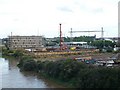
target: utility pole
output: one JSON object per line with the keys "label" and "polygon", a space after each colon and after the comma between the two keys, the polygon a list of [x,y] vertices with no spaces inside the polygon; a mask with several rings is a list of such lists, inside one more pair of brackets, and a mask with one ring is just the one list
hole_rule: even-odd
{"label": "utility pole", "polygon": [[101,27],[101,37],[103,44],[103,48],[102,46],[103,50],[105,46],[104,35],[103,27]]}
{"label": "utility pole", "polygon": [[10,44],[10,48],[12,48],[12,43],[13,45],[12,38],[12,31],[11,33]]}
{"label": "utility pole", "polygon": [[72,32],[73,34],[72,29],[72,27],[70,33],[71,42],[72,42],[73,36]]}
{"label": "utility pole", "polygon": [[101,27],[101,38],[103,39],[104,34],[103,27]]}

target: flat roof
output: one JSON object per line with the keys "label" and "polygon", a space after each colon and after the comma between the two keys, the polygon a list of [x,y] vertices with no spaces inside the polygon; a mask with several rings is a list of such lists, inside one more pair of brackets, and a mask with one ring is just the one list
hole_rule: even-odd
{"label": "flat roof", "polygon": [[65,42],[63,43],[70,44],[87,44],[87,42]]}

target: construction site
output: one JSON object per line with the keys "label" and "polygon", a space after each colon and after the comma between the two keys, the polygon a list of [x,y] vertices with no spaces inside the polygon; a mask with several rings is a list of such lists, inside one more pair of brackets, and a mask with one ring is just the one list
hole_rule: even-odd
{"label": "construction site", "polygon": [[[73,31],[71,27],[71,30],[69,32],[70,34],[69,41],[65,41],[65,39],[64,41],[65,37],[63,37],[62,26],[62,24],[59,24],[59,37],[53,38],[46,38],[42,36],[21,36],[13,35],[11,31],[11,35],[2,42],[7,42],[3,44],[6,44],[8,48],[13,49],[24,49],[29,51],[40,52],[45,52],[43,51],[50,52],[62,52],[77,51],[82,51],[83,49],[83,52],[86,48],[87,52],[90,48],[90,50],[92,49],[94,51],[93,49],[96,49],[96,47],[91,45],[92,46],[88,45],[88,42],[84,41],[76,40],[78,41],[73,40],[74,36],[73,38],[73,33],[89,33],[94,32],[94,33],[98,32],[101,33],[101,38],[100,36],[99,40],[104,40],[103,36],[104,34],[103,28],[102,26],[101,30],[95,30],[89,31],[91,30],[83,31]],[[95,39],[96,37],[97,36],[93,36],[92,39]],[[89,36],[88,37],[89,39]],[[53,44],[50,44],[51,43]]]}
{"label": "construction site", "polygon": [[[77,31],[73,31],[73,30],[71,27],[69,33],[70,33],[70,37],[68,37],[69,40],[64,40],[66,39],[64,36],[63,38],[62,28],[62,24],[59,24],[59,37],[55,38],[45,38],[41,36],[14,36],[11,32],[11,36],[8,36],[10,37],[6,39],[6,43],[4,43],[7,47],[8,48],[12,50],[13,49],[20,50],[24,50],[28,51],[29,54],[34,57],[41,60],[52,60],[69,59],[75,59],[75,58],[82,61],[87,60],[91,60],[95,59],[100,60],[110,60],[108,59],[112,56],[114,56],[114,54],[104,53],[102,54],[98,52],[100,52],[100,48],[105,51],[104,47],[105,48],[106,48],[110,47],[110,51],[112,47],[108,45],[109,46],[105,46],[105,40],[103,27],[102,26],[100,30],[89,30],[83,31],[85,30]],[[95,41],[97,41],[96,38],[96,36],[88,37],[90,36],[84,36],[81,38],[81,42],[79,39],[73,40],[76,38],[72,36],[74,35],[72,34],[76,33],[97,33],[97,32],[102,34],[98,40],[102,42],[101,43],[98,47],[91,44],[91,42]],[[84,38],[87,38],[89,41],[83,41]],[[89,39],[93,40],[91,41]],[[99,47],[100,46],[102,47]],[[83,59],[80,59],[81,58]]]}
{"label": "construction site", "polygon": [[118,55],[111,53],[99,53],[99,49],[98,48],[87,45],[87,42],[72,42],[73,37],[73,33],[86,32],[99,32],[101,33],[101,37],[100,40],[104,40],[103,34],[104,35],[103,27],[98,31],[99,30],[89,31],[72,31],[72,27],[70,32],[69,32],[71,36],[71,38],[70,36],[71,42],[64,42],[64,40],[62,34],[62,30],[61,25],[63,24],[59,24],[60,26],[60,35],[59,40],[60,38],[59,42],[60,40],[59,45],[59,47],[47,47],[42,50],[39,50],[39,49],[35,51],[33,51],[31,55],[34,55],[35,58],[37,58],[37,60],[50,60],[54,61],[59,60],[65,60],[69,59],[76,60],[82,62],[84,62],[88,64],[94,64],[101,65],[112,66],[117,64],[118,66],[119,62],[119,58],[120,60],[119,56],[120,54],[116,54]]}

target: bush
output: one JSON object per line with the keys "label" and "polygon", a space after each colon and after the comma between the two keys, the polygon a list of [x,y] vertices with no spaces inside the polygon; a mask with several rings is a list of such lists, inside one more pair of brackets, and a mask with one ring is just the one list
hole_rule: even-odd
{"label": "bush", "polygon": [[67,60],[51,61],[38,61],[37,63],[32,59],[31,59],[28,57],[24,57],[20,63],[22,69],[26,71],[33,71],[37,70],[44,75],[44,74],[48,76],[66,83],[68,83],[69,86],[79,88],[120,88],[120,68],[118,67],[111,68],[103,67],[97,67],[88,65],[81,62],[79,62],[72,60]]}
{"label": "bush", "polygon": [[37,65],[35,61],[33,60],[28,60],[24,62],[22,67],[21,70],[26,71],[37,71]]}
{"label": "bush", "polygon": [[17,57],[22,57],[23,56],[23,52],[19,50],[15,50],[12,56]]}
{"label": "bush", "polygon": [[15,52],[12,50],[2,49],[2,55],[9,56]]}
{"label": "bush", "polygon": [[33,58],[29,56],[22,56],[20,60],[18,65],[17,65],[20,69],[26,61],[33,60]]}
{"label": "bush", "polygon": [[19,64],[17,66],[23,71],[37,71],[37,63],[36,62],[32,57],[28,56],[23,56],[19,62]]}

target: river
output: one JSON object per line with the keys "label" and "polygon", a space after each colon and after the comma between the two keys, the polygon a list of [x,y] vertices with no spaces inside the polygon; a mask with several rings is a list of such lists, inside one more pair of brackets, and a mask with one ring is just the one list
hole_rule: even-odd
{"label": "river", "polygon": [[4,58],[0,58],[0,89],[3,88],[63,88],[62,86],[58,85],[55,83],[49,80],[46,80],[46,79],[42,77],[37,75],[36,73],[32,72],[20,72],[19,68],[16,66],[18,62],[18,60],[13,59],[9,59],[9,60]]}

